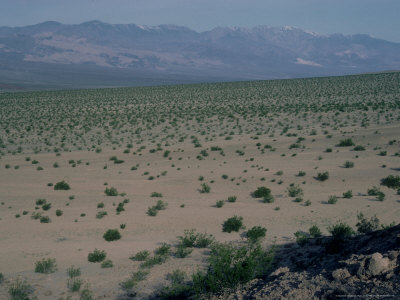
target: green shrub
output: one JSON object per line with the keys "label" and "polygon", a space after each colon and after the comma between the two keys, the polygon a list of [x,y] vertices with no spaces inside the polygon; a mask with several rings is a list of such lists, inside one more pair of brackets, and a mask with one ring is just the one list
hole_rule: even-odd
{"label": "green shrub", "polygon": [[266,235],[267,229],[263,227],[259,226],[254,226],[245,233],[245,236],[251,244],[257,243],[261,241]]}
{"label": "green shrub", "polygon": [[365,151],[365,147],[361,145],[358,145],[354,147],[353,150],[356,151]]}
{"label": "green shrub", "polygon": [[110,260],[106,260],[102,262],[101,267],[102,268],[112,268],[113,266],[113,262]]}
{"label": "green shrub", "polygon": [[50,223],[51,221],[50,217],[46,216],[40,216],[40,223]]}
{"label": "green shrub", "polygon": [[44,258],[41,260],[36,262],[35,265],[35,272],[38,273],[42,273],[46,274],[53,273],[57,270],[56,260],[51,258],[45,259]]}
{"label": "green shrub", "polygon": [[313,226],[309,228],[309,233],[312,238],[316,238],[321,236],[322,234],[320,230],[317,225],[313,225]]}
{"label": "green shrub", "polygon": [[354,231],[348,224],[344,223],[341,222],[329,227],[328,226],[328,230],[332,235],[335,240],[342,241],[349,238],[356,233]]}
{"label": "green shrub", "polygon": [[353,195],[352,190],[349,190],[343,193],[343,198],[345,198],[349,199],[353,197]]}
{"label": "green shrub", "polygon": [[302,177],[306,175],[306,172],[302,171],[299,171],[297,175],[298,177]]}
{"label": "green shrub", "polygon": [[351,140],[353,139],[348,138],[350,139],[340,140],[340,141],[338,145],[336,146],[341,147],[346,147],[353,146],[356,144]]}
{"label": "green shrub", "polygon": [[4,280],[4,276],[1,272],[0,274],[0,284],[2,284]]}
{"label": "green shrub", "polygon": [[81,271],[80,268],[76,268],[73,266],[71,266],[71,267],[67,269],[67,274],[69,278],[78,277],[81,275]]}
{"label": "green shrub", "polygon": [[178,270],[173,271],[175,272],[167,274],[167,280],[170,280],[170,285],[162,287],[158,293],[157,296],[158,299],[168,300],[183,299],[190,299],[193,295],[193,291],[191,286],[184,283],[185,278],[186,274],[182,271]]}
{"label": "green shrub", "polygon": [[178,236],[179,244],[180,245],[184,247],[190,247],[205,248],[212,244],[214,241],[214,237],[211,235],[204,233],[198,233],[193,229],[189,229],[191,230],[186,229],[185,231],[184,229],[184,236]]}
{"label": "green shrub", "polygon": [[170,245],[166,243],[162,243],[161,246],[155,249],[154,252],[155,255],[163,256],[167,256],[169,255],[171,250],[171,246]]}
{"label": "green shrub", "polygon": [[181,245],[178,245],[174,254],[175,257],[180,258],[184,258],[191,254],[193,250],[190,248],[185,247]]}
{"label": "green shrub", "polygon": [[162,193],[154,192],[152,192],[151,197],[159,197],[159,198],[163,197]]}
{"label": "green shrub", "polygon": [[184,231],[184,236],[179,236],[178,238],[180,245],[184,246],[185,247],[194,247],[195,244],[197,239],[197,235],[194,229],[187,229],[185,230]]}
{"label": "green shrub", "polygon": [[157,208],[154,206],[150,207],[149,208],[148,206],[147,215],[152,216],[156,216],[158,212]]}
{"label": "green shrub", "polygon": [[381,180],[381,185],[386,186],[389,188],[395,189],[399,189],[400,187],[400,176],[389,175]]}
{"label": "green shrub", "polygon": [[99,211],[98,213],[97,211],[96,218],[99,219],[100,219],[107,215],[107,212],[105,211]]}
{"label": "green shrub", "polygon": [[63,213],[63,211],[59,209],[57,209],[55,213],[56,213],[56,216],[61,216]]}
{"label": "green shrub", "polygon": [[116,210],[117,214],[118,214],[123,211],[125,211],[124,204],[122,201],[121,204],[120,202],[116,208]]}
{"label": "green shrub", "polygon": [[316,178],[317,180],[322,181],[326,181],[329,177],[329,172],[324,172],[322,173],[318,173],[317,177]]}
{"label": "green shrub", "polygon": [[201,185],[200,193],[209,193],[211,189],[211,188],[208,184],[204,183],[202,184]]}
{"label": "green shrub", "polygon": [[301,231],[298,231],[294,233],[294,235],[296,239],[296,243],[300,245],[301,246],[303,246],[308,242],[309,238],[309,234],[305,232]]}
{"label": "green shrub", "polygon": [[256,189],[257,190],[253,192],[253,196],[256,198],[260,198],[267,197],[271,195],[271,190],[269,188],[265,187],[259,187]]}
{"label": "green shrub", "polygon": [[156,209],[159,210],[165,210],[168,204],[167,203],[162,201],[163,200],[158,200],[155,206]]}
{"label": "green shrub", "polygon": [[224,205],[225,201],[223,200],[217,200],[216,203],[215,207],[216,206],[218,208],[220,208]]}
{"label": "green shrub", "polygon": [[71,189],[69,184],[67,183],[63,180],[64,181],[58,182],[54,185],[54,190],[69,190]]}
{"label": "green shrub", "polygon": [[118,196],[118,192],[116,188],[112,187],[110,188],[106,188],[104,192],[106,195],[107,196]]}
{"label": "green shrub", "polygon": [[302,196],[304,195],[304,193],[302,189],[299,185],[292,185],[287,188],[288,195],[291,197],[295,197]]}
{"label": "green shrub", "polygon": [[357,216],[358,222],[356,225],[358,233],[365,234],[379,229],[380,222],[376,215],[375,215],[368,220],[368,219],[364,217],[363,213],[359,213]]}
{"label": "green shrub", "polygon": [[264,196],[262,200],[260,200],[264,203],[272,203],[276,200],[275,199],[272,194],[270,194],[265,196]]}
{"label": "green shrub", "polygon": [[378,196],[381,191],[378,188],[374,186],[373,188],[367,190],[367,194],[370,196]]}
{"label": "green shrub", "polygon": [[331,204],[336,204],[338,200],[337,196],[331,195],[330,197],[329,195],[328,202],[326,203]]}
{"label": "green shrub", "polygon": [[232,203],[235,202],[236,202],[237,198],[236,196],[229,196],[227,200],[227,201]]}
{"label": "green shrub", "polygon": [[91,290],[90,292],[89,285],[90,284],[86,284],[86,285],[82,291],[80,293],[80,300],[93,300],[93,294]]}
{"label": "green shrub", "polygon": [[343,166],[345,168],[353,168],[354,166],[354,162],[348,161],[346,161]]}
{"label": "green shrub", "polygon": [[100,262],[104,261],[106,257],[107,256],[105,251],[96,249],[94,251],[88,254],[88,261],[93,263]]}
{"label": "green shrub", "polygon": [[32,219],[36,220],[41,218],[41,213],[37,212],[33,212],[31,216]]}
{"label": "green shrub", "polygon": [[18,279],[12,282],[9,287],[8,291],[9,297],[10,295],[11,300],[24,300],[29,299],[29,295],[33,292],[33,288],[24,280],[23,282],[19,277]]}
{"label": "green shrub", "polygon": [[39,206],[44,205],[46,203],[46,199],[43,199],[41,198],[36,200],[36,205]]}
{"label": "green shrub", "polygon": [[83,280],[80,278],[69,278],[67,282],[67,286],[70,292],[75,292],[79,291],[83,283]]}
{"label": "green shrub", "polygon": [[44,205],[43,203],[42,209],[45,211],[49,210],[51,207],[51,203],[45,203]]}
{"label": "green shrub", "polygon": [[235,216],[228,219],[222,224],[222,231],[225,232],[231,233],[233,231],[237,232],[241,229],[244,228],[243,221],[243,217],[239,217],[235,215]]}
{"label": "green shrub", "polygon": [[235,246],[231,244],[215,244],[212,248],[210,257],[208,259],[209,264],[206,273],[199,271],[192,276],[194,292],[198,295],[212,293],[217,293],[226,288],[233,288],[266,273],[271,267],[273,259],[273,255],[272,251],[268,252],[264,251],[259,245],[253,247],[243,246]]}
{"label": "green shrub", "polygon": [[107,241],[112,241],[119,240],[121,237],[121,235],[117,229],[109,229],[104,233],[103,238]]}
{"label": "green shrub", "polygon": [[379,201],[384,201],[385,199],[385,194],[384,193],[380,191],[376,197],[376,200]]}
{"label": "green shrub", "polygon": [[135,254],[134,256],[130,257],[131,260],[138,261],[144,261],[148,258],[150,254],[149,251],[145,250],[141,251]]}
{"label": "green shrub", "polygon": [[131,293],[135,287],[136,287],[139,282],[145,280],[148,274],[148,272],[147,271],[139,270],[139,271],[132,273],[131,277],[128,279],[120,283],[120,287],[126,292],[127,292]]}
{"label": "green shrub", "polygon": [[168,256],[162,255],[154,255],[154,256],[147,258],[140,266],[140,268],[150,268],[158,264],[160,264],[164,263],[167,259]]}

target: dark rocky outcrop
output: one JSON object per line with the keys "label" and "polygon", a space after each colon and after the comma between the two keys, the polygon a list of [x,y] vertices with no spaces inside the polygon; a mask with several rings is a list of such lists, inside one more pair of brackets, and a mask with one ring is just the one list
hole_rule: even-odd
{"label": "dark rocky outcrop", "polygon": [[343,241],[338,252],[330,255],[326,251],[326,247],[331,241],[331,237],[325,237],[312,240],[303,247],[293,244],[282,246],[277,252],[274,271],[265,278],[255,280],[233,292],[227,292],[222,295],[213,297],[213,299],[341,299],[349,298],[356,299],[400,299],[400,224],[388,229],[376,231],[365,235],[360,235],[347,240]]}

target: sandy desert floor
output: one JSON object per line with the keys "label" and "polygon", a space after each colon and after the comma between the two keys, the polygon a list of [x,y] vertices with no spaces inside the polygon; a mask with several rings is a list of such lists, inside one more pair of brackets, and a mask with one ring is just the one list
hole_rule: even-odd
{"label": "sandy desert floor", "polygon": [[[163,243],[175,245],[185,229],[195,229],[199,232],[211,234],[219,241],[239,241],[243,231],[230,233],[222,232],[222,222],[235,215],[242,216],[245,227],[262,226],[268,229],[264,247],[295,240],[294,233],[299,230],[307,231],[315,223],[325,235],[330,225],[343,221],[354,227],[357,222],[357,214],[361,212],[368,217],[376,215],[383,224],[400,223],[400,196],[394,190],[380,185],[380,180],[389,175],[400,175],[400,120],[361,127],[357,124],[334,129],[319,123],[311,123],[307,129],[298,129],[295,136],[262,134],[256,140],[252,131],[235,134],[231,140],[218,136],[218,125],[213,139],[201,141],[201,147],[194,147],[190,140],[168,146],[161,151],[148,151],[154,147],[153,138],[144,138],[140,145],[134,145],[130,152],[120,147],[104,147],[102,151],[77,150],[58,152],[4,153],[0,161],[0,270],[5,279],[0,285],[0,299],[7,299],[9,284],[18,277],[25,279],[34,289],[34,295],[41,299],[79,299],[79,293],[70,291],[67,286],[67,269],[73,265],[80,268],[84,282],[92,292],[95,299],[116,299],[124,294],[119,284],[139,269],[140,262],[128,259],[141,250],[152,251]],[[204,265],[208,250],[195,249],[187,258],[170,257],[165,263],[150,268],[147,279],[138,284],[139,298],[150,294],[166,282],[165,275],[178,268],[190,275]],[[105,251],[113,264],[113,268],[101,268],[100,263],[88,263],[88,254],[96,248]],[[55,258],[58,269],[49,275],[34,272],[36,262],[43,258]],[[253,191],[262,186],[270,188],[275,199],[274,203],[265,203],[251,196]],[[287,190],[292,182],[304,191],[302,202],[295,202],[295,198],[289,196]],[[146,211],[160,199],[169,205],[155,216],[149,216]],[[118,229],[122,236],[120,240],[108,242],[102,238],[107,229]],[[354,151],[354,147],[337,147],[340,141],[348,138],[365,147],[365,151]],[[366,193],[374,186],[378,187],[386,196],[383,202]],[[63,180],[71,186],[70,190],[54,190],[54,184]],[[43,223],[31,217],[35,212],[50,217],[51,222]],[[114,186],[122,196],[106,196],[103,190]],[[52,207],[46,211],[36,203],[36,199],[45,199]],[[216,200],[226,200],[231,196],[237,196],[236,202],[225,201],[223,207],[216,207]],[[329,172],[329,180],[319,181],[315,177],[322,172]],[[200,193],[203,182],[210,186],[210,193]],[[117,214],[116,207],[126,199],[123,211]],[[337,196],[337,204],[328,204],[329,196]],[[341,197],[349,189],[354,196],[349,199]],[[355,163],[353,168],[344,168],[346,160]],[[110,159],[114,155],[124,162],[116,164]],[[108,212],[103,218],[95,218],[99,211]],[[161,193],[163,198],[151,197],[153,192]],[[216,145],[224,151],[211,151]],[[168,157],[163,157],[166,148],[170,151]],[[56,216],[56,210],[62,210],[62,216]],[[97,208],[99,203],[104,203],[104,208]],[[305,172],[305,176],[298,176],[299,171]],[[357,112],[351,116],[357,120]],[[289,147],[296,143],[301,146]],[[316,130],[310,134],[309,128]]]}

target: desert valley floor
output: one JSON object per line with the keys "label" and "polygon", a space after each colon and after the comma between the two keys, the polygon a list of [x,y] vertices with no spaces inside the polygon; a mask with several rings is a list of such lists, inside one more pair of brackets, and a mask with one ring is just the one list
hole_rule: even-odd
{"label": "desert valley floor", "polygon": [[[220,242],[243,243],[243,232],[257,225],[268,229],[262,247],[295,241],[295,231],[307,231],[316,224],[324,235],[329,235],[328,227],[342,221],[355,228],[359,212],[369,218],[375,216],[386,226],[400,221],[400,191],[380,184],[389,175],[399,176],[400,169],[400,72],[347,77],[162,87],[0,94],[0,192],[0,272],[5,278],[0,284],[0,299],[9,298],[9,286],[18,278],[30,284],[37,299],[79,299],[80,294],[68,285],[67,268],[80,268],[81,288],[90,290],[94,299],[119,299],[127,292],[120,285],[135,272],[144,268],[148,272],[146,279],[137,283],[134,288],[138,298],[146,297],[167,283],[166,275],[177,269],[185,271],[187,278],[206,265],[209,249],[195,248],[183,259],[174,254],[184,230],[194,229],[199,233],[208,233]],[[149,267],[140,267],[144,262],[131,259],[136,253],[147,250],[151,253],[164,242],[170,245],[171,255],[162,263]],[[242,216],[244,227],[238,232],[223,232],[222,223],[233,216]],[[55,259],[56,270],[49,274],[35,273],[35,263],[47,258]],[[97,249],[105,252],[108,260],[113,261],[110,267],[88,261],[88,254]],[[117,229],[122,236],[119,240],[107,241],[102,237],[108,229]],[[256,198],[253,193],[260,187],[270,188],[272,198]],[[56,183],[64,181],[70,186],[70,190],[55,190]],[[112,187],[118,191],[116,196],[105,195]],[[160,209],[148,210],[158,204]]]}

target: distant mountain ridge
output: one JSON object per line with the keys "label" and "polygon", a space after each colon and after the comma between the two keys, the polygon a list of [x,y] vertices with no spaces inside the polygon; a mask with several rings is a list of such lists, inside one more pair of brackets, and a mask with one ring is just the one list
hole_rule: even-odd
{"label": "distant mountain ridge", "polygon": [[[203,32],[197,32],[186,27],[173,25],[148,26],[132,24],[110,24],[99,21],[91,21],[76,25],[67,25],[52,21],[21,27],[0,27],[0,84],[22,83],[35,85],[31,78],[39,80],[41,84],[51,86],[57,83],[57,75],[69,86],[73,86],[73,74],[86,74],[87,80],[80,85],[95,86],[142,85],[167,82],[184,82],[285,78],[353,74],[358,73],[400,69],[400,44],[386,41],[362,34],[352,35],[333,34],[324,35],[289,26],[281,27],[258,26],[253,28],[235,27],[219,27]],[[104,77],[89,78],[91,72],[103,72]],[[143,78],[142,74],[151,79],[149,83],[134,78]],[[64,68],[68,69],[72,76],[69,80]],[[113,77],[107,77],[108,71]]]}

